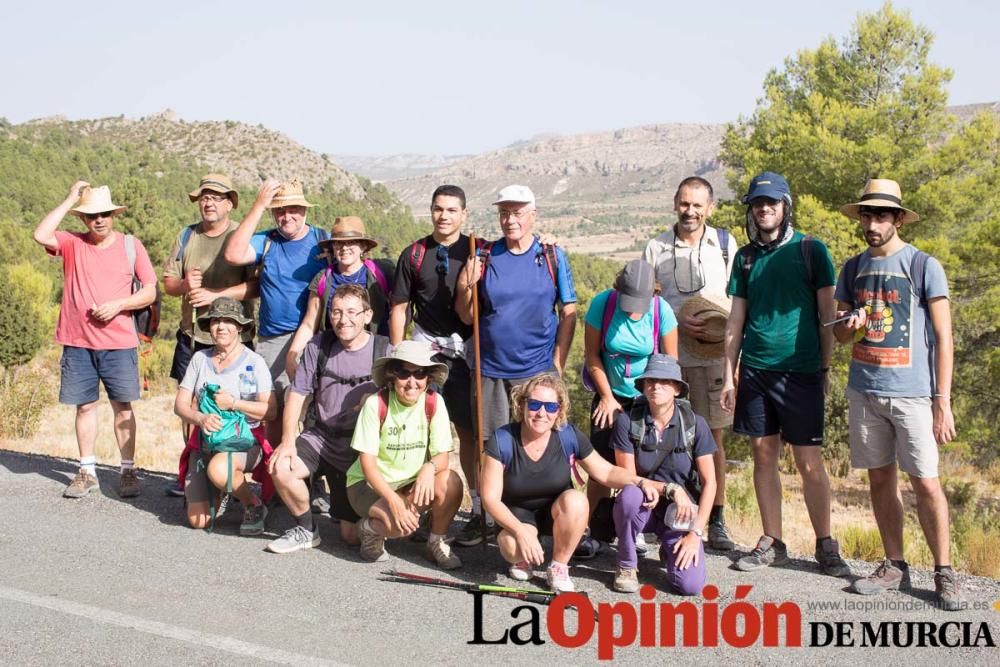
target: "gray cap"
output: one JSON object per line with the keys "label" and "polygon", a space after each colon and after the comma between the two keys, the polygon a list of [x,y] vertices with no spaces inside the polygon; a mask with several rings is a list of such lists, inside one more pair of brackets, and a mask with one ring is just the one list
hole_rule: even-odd
{"label": "gray cap", "polygon": [[688,383],[683,380],[681,369],[678,362],[673,356],[665,354],[654,354],[650,356],[644,371],[635,381],[637,384],[647,379],[652,379],[669,380],[677,382],[681,387],[681,391],[677,396],[683,398],[687,396],[689,389]]}
{"label": "gray cap", "polygon": [[655,292],[655,279],[653,267],[642,259],[636,259],[627,263],[615,282],[615,289],[619,293],[618,305],[623,311],[643,314],[649,311],[651,300]]}

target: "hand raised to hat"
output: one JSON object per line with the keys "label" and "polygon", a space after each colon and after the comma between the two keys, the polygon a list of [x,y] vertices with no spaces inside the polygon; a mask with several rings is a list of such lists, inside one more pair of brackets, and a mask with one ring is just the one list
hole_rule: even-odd
{"label": "hand raised to hat", "polygon": [[705,331],[704,327],[705,323],[704,319],[694,316],[683,316],[679,323],[681,330],[687,335],[694,338],[705,335]]}
{"label": "hand raised to hat", "polygon": [[80,179],[71,186],[67,197],[67,201],[74,205],[81,198],[86,189],[91,187],[89,182]]}
{"label": "hand raised to hat", "polygon": [[262,183],[254,204],[255,207],[267,208],[272,202],[277,193],[280,188],[281,184],[277,179],[270,177]]}

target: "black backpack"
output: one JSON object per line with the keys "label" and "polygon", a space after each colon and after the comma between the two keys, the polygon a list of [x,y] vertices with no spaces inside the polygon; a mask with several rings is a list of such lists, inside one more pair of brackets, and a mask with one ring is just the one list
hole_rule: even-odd
{"label": "black backpack", "polygon": [[[138,337],[141,342],[150,343],[158,331],[162,301],[162,296],[158,282],[155,286],[156,297],[153,302],[141,309],[132,311],[133,319]],[[135,244],[135,237],[130,234],[125,234],[125,247],[132,275],[132,293],[134,294],[141,289],[142,285],[135,274],[136,251]]]}
{"label": "black backpack", "polygon": [[[689,473],[684,485],[694,501],[697,502],[702,489],[701,479],[696,466],[694,451],[696,440],[696,416],[688,400],[677,398],[675,404],[684,445],[675,447],[673,443],[664,443],[664,447],[656,447],[657,457],[654,464],[647,470],[637,470],[638,475],[645,477],[655,472],[662,464],[669,454],[682,451],[688,455],[691,465]],[[634,402],[630,412],[629,438],[635,450],[642,448],[646,432],[645,414],[647,409],[647,402],[643,396]]]}

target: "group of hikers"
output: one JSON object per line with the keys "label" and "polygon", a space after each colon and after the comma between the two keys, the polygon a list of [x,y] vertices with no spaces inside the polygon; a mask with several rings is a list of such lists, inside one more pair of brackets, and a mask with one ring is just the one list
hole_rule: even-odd
{"label": "group of hikers", "polygon": [[[370,562],[387,559],[386,541],[407,536],[426,543],[426,556],[444,570],[462,567],[456,548],[495,539],[512,579],[529,581],[547,561],[542,537],[552,537],[545,578],[554,592],[574,591],[568,563],[597,556],[604,542],[618,542],[613,589],[634,594],[647,533],[656,535],[669,590],[679,595],[699,595],[707,580],[705,549],[735,550],[724,516],[726,484],[725,428],[749,437],[763,536],[734,566],[747,572],[789,561],[782,535],[781,442],[790,444],[816,540],[815,559],[824,574],[851,577],[831,530],[831,490],[822,455],[825,405],[834,340],[853,345],[848,387],[851,464],[868,472],[873,510],[886,555],[873,574],[854,579],[850,590],[863,595],[910,588],[897,468],[909,475],[923,532],[934,558],[937,601],[946,610],[965,604],[950,561],[948,505],[938,478],[938,447],[956,435],[950,402],[953,355],[947,282],[940,263],[902,240],[898,232],[919,216],[905,207],[896,181],[870,179],[859,201],[840,208],[845,217],[859,221],[868,248],[837,271],[823,242],[794,228],[791,190],[782,175],[766,171],[753,178],[744,197],[748,243],[740,248],[728,230],[709,226],[716,199],[710,182],[694,175],[681,181],[672,200],[677,222],[648,242],[642,258],[624,264],[612,287],[593,296],[585,316],[583,383],[593,394],[589,437],[568,422],[569,394],[563,377],[576,325],[576,289],[564,249],[538,239],[535,195],[524,185],[505,186],[495,199],[502,236],[488,243],[466,236],[467,196],[457,185],[441,185],[431,196],[432,233],[405,247],[396,262],[368,257],[379,244],[358,216],[337,217],[329,231],[308,223],[310,205],[299,181],[266,180],[240,223],[230,217],[240,201],[229,177],[209,173],[189,195],[201,221],[180,230],[163,270],[163,290],[183,303],[170,376],[179,382],[174,409],[183,424],[184,448],[178,483],[191,527],[209,527],[229,493],[244,507],[240,534],[261,535],[276,491],[295,523],[265,548],[283,554],[320,544],[317,508],[328,511],[342,538]],[[140,397],[134,313],[155,300],[157,277],[140,240],[114,231],[114,218],[126,209],[113,203],[109,189],[79,181],[35,229],[34,239],[64,264],[64,287],[55,340],[62,346],[60,402],[75,406],[80,469],[63,494],[76,499],[97,488],[94,451],[99,382],[105,383],[121,457],[120,496],[139,495],[133,460],[136,426],[130,403]],[[451,530],[467,489],[473,505],[470,520]],[[85,233],[57,230],[69,213],[83,220]],[[463,478],[450,468],[454,426]],[[275,227],[258,230],[268,210]]]}

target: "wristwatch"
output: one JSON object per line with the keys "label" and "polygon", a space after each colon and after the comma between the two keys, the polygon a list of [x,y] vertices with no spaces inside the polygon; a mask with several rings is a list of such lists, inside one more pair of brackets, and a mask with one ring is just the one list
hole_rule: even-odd
{"label": "wristwatch", "polygon": [[700,528],[693,528],[689,531],[693,533],[697,536],[702,539],[704,538],[704,530]]}

